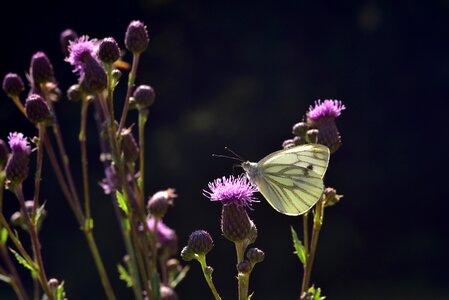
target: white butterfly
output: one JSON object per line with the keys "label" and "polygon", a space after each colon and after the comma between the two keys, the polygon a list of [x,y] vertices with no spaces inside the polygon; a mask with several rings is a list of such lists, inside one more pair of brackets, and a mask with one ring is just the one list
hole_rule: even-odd
{"label": "white butterfly", "polygon": [[261,193],[272,207],[279,212],[288,215],[294,216],[303,214],[313,207],[320,198],[324,189],[323,177],[327,169],[330,155],[329,148],[319,144],[306,144],[271,153],[257,163],[247,161],[241,164],[252,184],[256,185]]}

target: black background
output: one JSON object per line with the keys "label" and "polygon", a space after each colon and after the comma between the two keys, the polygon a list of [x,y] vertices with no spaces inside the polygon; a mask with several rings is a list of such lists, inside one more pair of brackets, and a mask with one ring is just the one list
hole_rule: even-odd
{"label": "black background", "polygon": [[[210,180],[233,173],[231,161],[211,158],[211,153],[223,153],[224,146],[230,147],[246,158],[255,161],[280,148],[283,140],[291,137],[291,126],[298,121],[316,99],[340,99],[348,107],[337,121],[344,145],[331,159],[326,182],[346,196],[339,205],[326,210],[312,281],[322,288],[329,299],[449,299],[448,228],[448,199],[446,190],[448,137],[447,125],[449,69],[448,21],[449,1],[345,1],[339,4],[321,1],[225,2],[159,0],[147,1],[82,1],[16,2],[4,4],[0,26],[1,42],[0,76],[13,71],[25,76],[32,53],[43,50],[52,60],[61,89],[65,90],[77,80],[60,52],[59,33],[67,27],[96,38],[113,36],[123,49],[124,31],[131,20],[139,19],[147,25],[151,41],[139,67],[137,83],[152,85],[157,93],[156,103],[151,109],[146,135],[147,191],[151,193],[172,186],[180,195],[164,220],[177,231],[181,249],[193,229],[206,229],[213,235],[215,246],[207,261],[215,268],[214,281],[224,299],[236,299],[235,252],[232,243],[220,236],[220,205],[208,201],[201,193]],[[46,200],[49,213],[41,235],[48,276],[65,280],[68,299],[104,299],[103,292],[83,237],[56,183],[49,164],[44,166],[42,198]],[[259,229],[259,237],[255,245],[266,252],[266,260],[253,271],[250,289],[255,291],[254,299],[297,299],[302,270],[298,260],[293,254],[289,225],[301,231],[301,219],[279,215],[262,200],[250,214]],[[117,277],[116,265],[125,252],[109,198],[103,195],[96,183],[103,177],[94,123],[91,118],[88,139],[96,236],[119,299],[129,299],[131,293]],[[62,98],[57,108],[75,174],[81,174],[78,143],[79,105]],[[5,140],[9,131],[21,131],[30,136],[37,134],[6,96],[1,95],[0,136]],[[188,276],[177,289],[181,299],[211,299],[198,265],[192,262]],[[19,207],[11,194],[6,192],[6,215]],[[14,299],[11,289],[5,284],[0,284],[0,299]],[[117,92],[117,105],[122,106],[126,80],[125,76]],[[31,197],[32,176],[25,194]],[[81,176],[75,176],[81,193]],[[129,124],[136,118],[133,112]]]}

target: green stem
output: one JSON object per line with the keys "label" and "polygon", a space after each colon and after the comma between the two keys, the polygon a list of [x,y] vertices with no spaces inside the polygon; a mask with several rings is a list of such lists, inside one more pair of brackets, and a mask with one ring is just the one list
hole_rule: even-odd
{"label": "green stem", "polygon": [[87,119],[87,115],[89,104],[89,100],[84,98],[82,102],[81,113],[81,117],[79,138],[81,150],[82,171],[83,177],[83,184],[85,205],[84,206],[85,212],[85,216],[88,222],[90,222],[91,218],[90,198],[89,185],[88,163],[86,141],[86,133]]}
{"label": "green stem", "polygon": [[32,214],[32,219],[34,223],[35,221],[36,211],[40,204],[39,203],[39,198],[41,178],[42,169],[43,161],[43,142],[45,138],[45,126],[42,122],[38,124],[39,137],[37,149],[37,157],[35,177],[34,194],[34,196],[33,201],[34,199]]}
{"label": "green stem", "polygon": [[[249,278],[249,274],[246,274],[239,272],[237,277],[238,281],[238,288],[239,300],[247,300],[248,296],[248,289],[249,285],[248,282]],[[239,242],[235,242],[236,251],[237,255],[237,265],[244,260],[244,255],[246,248],[246,244],[243,240]]]}
{"label": "green stem", "polygon": [[150,282],[148,277],[147,270],[148,270],[146,265],[144,256],[148,255],[147,251],[144,247],[142,239],[139,238],[138,233],[136,230],[137,226],[132,226],[132,231],[133,243],[138,251],[136,251],[137,265],[139,269],[144,286],[145,292],[146,290],[147,295],[151,295],[151,293],[149,285]]}
{"label": "green stem", "polygon": [[307,263],[305,268],[301,291],[301,298],[302,300],[309,287],[312,269],[313,264],[316,252],[319,235],[323,220],[324,210],[324,202],[322,197],[317,203],[314,214],[313,224],[312,235],[309,254],[307,258]]}
{"label": "green stem", "polygon": [[140,203],[141,207],[144,207],[144,203],[145,191],[144,187],[145,177],[145,141],[145,134],[144,136],[145,128],[145,124],[147,120],[148,116],[148,111],[146,110],[139,110],[138,118],[139,140],[140,155],[139,164],[139,174],[138,185],[140,189]]}
{"label": "green stem", "polygon": [[221,298],[216,289],[212,279],[212,275],[211,273],[206,271],[207,266],[206,259],[205,255],[196,255],[196,257],[199,262],[201,266],[204,277],[213,295],[215,300],[221,300]]}
{"label": "green stem", "polygon": [[118,134],[120,133],[123,128],[124,128],[129,108],[129,100],[131,96],[136,76],[138,63],[139,63],[140,55],[135,53],[134,55],[133,53],[133,60],[131,70],[129,74],[128,81],[128,85],[127,92],[120,122],[118,130]]}
{"label": "green stem", "polygon": [[41,248],[37,232],[35,225],[32,221],[26,209],[24,197],[21,184],[20,184],[12,188],[12,189],[16,196],[20,204],[23,216],[27,225],[28,231],[30,235],[33,251],[35,256],[38,267],[38,274],[40,283],[43,289],[49,300],[54,300],[53,295],[48,285],[48,280],[45,271],[42,257],[41,252]]}

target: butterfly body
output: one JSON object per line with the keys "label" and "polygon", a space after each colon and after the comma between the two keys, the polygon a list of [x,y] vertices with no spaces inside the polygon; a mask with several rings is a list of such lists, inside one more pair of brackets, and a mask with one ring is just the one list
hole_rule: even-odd
{"label": "butterfly body", "polygon": [[261,193],[273,208],[281,213],[294,216],[303,214],[313,207],[320,198],[324,189],[323,177],[327,169],[329,158],[329,149],[325,146],[317,144],[307,144],[274,152],[256,163],[250,161],[242,163],[242,167],[246,172],[248,177],[252,184],[256,185]]}

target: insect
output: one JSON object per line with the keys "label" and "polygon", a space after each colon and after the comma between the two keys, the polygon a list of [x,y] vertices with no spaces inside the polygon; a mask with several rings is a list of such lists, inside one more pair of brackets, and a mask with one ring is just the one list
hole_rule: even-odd
{"label": "insect", "polygon": [[271,153],[257,163],[247,161],[242,163],[242,167],[245,171],[251,183],[257,186],[260,192],[272,207],[282,214],[294,216],[303,214],[313,207],[320,198],[323,192],[324,187],[323,178],[328,166],[330,153],[328,147],[318,144],[306,144]]}

